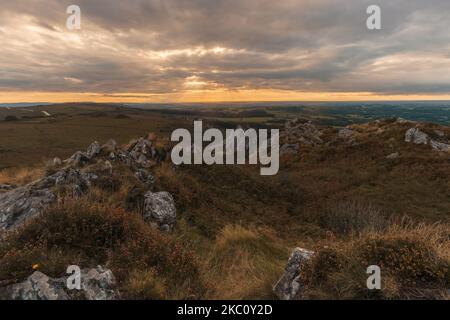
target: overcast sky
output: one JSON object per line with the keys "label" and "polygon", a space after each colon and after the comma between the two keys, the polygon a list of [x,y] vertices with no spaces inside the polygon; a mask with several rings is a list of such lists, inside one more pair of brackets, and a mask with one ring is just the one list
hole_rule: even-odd
{"label": "overcast sky", "polygon": [[[379,98],[388,99],[419,97],[437,99],[450,98],[450,0],[438,0],[201,0],[0,0],[0,102],[40,100],[56,101],[81,100],[116,101],[263,100],[330,100]],[[366,9],[371,4],[378,4],[382,10],[382,30],[371,31],[366,28]],[[78,4],[82,10],[81,30],[69,31],[66,27],[66,7],[71,4]]]}

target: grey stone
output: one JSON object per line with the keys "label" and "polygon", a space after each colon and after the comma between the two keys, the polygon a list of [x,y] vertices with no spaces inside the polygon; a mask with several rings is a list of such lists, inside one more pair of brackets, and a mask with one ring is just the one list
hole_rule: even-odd
{"label": "grey stone", "polygon": [[273,288],[274,292],[280,300],[291,300],[298,296],[303,288],[300,278],[302,270],[307,262],[312,258],[314,252],[304,249],[299,248],[295,248],[290,257],[285,268],[285,272]]}
{"label": "grey stone", "polygon": [[417,144],[428,144],[429,142],[429,137],[426,133],[422,132],[419,128],[411,128],[406,132],[405,137],[405,142],[411,142]]}
{"label": "grey stone", "polygon": [[176,209],[174,200],[171,194],[167,192],[160,192],[154,193],[149,191],[143,196],[145,197],[144,204],[144,218],[147,222],[152,223],[156,223],[160,229],[167,231],[172,229],[176,221]]}
{"label": "grey stone", "polygon": [[95,140],[88,148],[86,154],[87,158],[91,159],[90,160],[96,157],[100,154],[101,148],[98,142],[96,141]]}
{"label": "grey stone", "polygon": [[73,299],[98,300],[112,300],[119,299],[120,295],[116,288],[116,279],[111,271],[100,266],[89,270],[85,269],[81,270],[81,286],[80,290],[75,289],[69,290],[67,286],[67,282],[68,276],[54,279],[49,277],[41,272],[37,271],[27,278],[24,282],[8,286],[5,291],[6,299],[13,300],[69,300]]}
{"label": "grey stone", "polygon": [[450,152],[450,144],[448,144],[440,142],[434,140],[430,140],[430,145],[431,145],[433,150],[435,151],[442,152]]}
{"label": "grey stone", "polygon": [[39,213],[50,204],[56,201],[56,197],[54,193],[47,188],[41,189],[37,189],[33,186],[25,186],[0,194],[0,229],[6,230],[13,229],[19,226],[28,219]]}
{"label": "grey stone", "polygon": [[68,168],[24,186],[4,193],[0,193],[0,229],[9,230],[21,225],[26,220],[37,215],[50,204],[54,203],[57,199],[56,195],[51,188],[64,188],[71,191],[74,198],[82,195],[88,190],[92,182],[98,177],[93,173],[81,173],[78,169]]}
{"label": "grey stone", "polygon": [[120,297],[119,293],[115,290],[116,284],[116,280],[111,270],[105,269],[101,266],[97,266],[97,268],[88,270],[83,270],[81,277],[81,289],[84,293],[85,299],[90,300],[114,300]]}

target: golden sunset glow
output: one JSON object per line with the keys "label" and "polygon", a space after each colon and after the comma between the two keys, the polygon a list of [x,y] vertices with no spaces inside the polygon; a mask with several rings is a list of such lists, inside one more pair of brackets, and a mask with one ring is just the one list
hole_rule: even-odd
{"label": "golden sunset glow", "polygon": [[79,5],[82,13],[81,30],[68,30],[66,26],[68,1],[34,1],[25,6],[10,2],[2,4],[0,15],[0,42],[3,48],[0,57],[0,103],[25,102],[206,102],[229,101],[347,101],[374,100],[447,100],[450,96],[450,39],[447,22],[442,10],[420,11],[421,3],[405,8],[389,3],[392,14],[383,19],[384,29],[376,32],[368,31],[364,23],[366,14],[364,6],[351,6],[342,11],[342,0],[331,3],[324,1],[286,0],[276,3],[247,0],[231,4],[227,2],[204,4],[167,0],[163,7],[153,0],[141,1],[150,9],[144,10],[135,2],[109,1],[107,11],[99,2],[80,0]]}

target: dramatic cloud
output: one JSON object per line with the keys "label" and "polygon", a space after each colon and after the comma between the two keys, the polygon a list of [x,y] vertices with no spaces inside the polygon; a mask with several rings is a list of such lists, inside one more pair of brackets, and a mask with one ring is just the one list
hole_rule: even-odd
{"label": "dramatic cloud", "polygon": [[192,91],[275,90],[287,90],[305,92],[367,92],[384,95],[399,94],[431,94],[442,95],[450,93],[450,0],[376,0],[382,9],[382,30],[372,31],[366,29],[366,8],[374,2],[370,0],[161,0],[76,0],[82,11],[82,30],[70,31],[66,29],[66,8],[74,1],[58,0],[0,0],[0,41],[2,48],[0,59],[0,91],[92,93],[117,97],[143,97]]}

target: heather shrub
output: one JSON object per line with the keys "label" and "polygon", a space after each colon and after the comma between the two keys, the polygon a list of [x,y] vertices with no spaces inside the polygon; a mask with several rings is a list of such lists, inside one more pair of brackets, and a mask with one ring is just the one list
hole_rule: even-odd
{"label": "heather shrub", "polygon": [[[65,275],[66,267],[74,263],[83,268],[92,268],[99,264],[111,268],[119,283],[119,287],[124,287],[124,297],[145,298],[149,295],[150,275],[151,271],[156,292],[162,292],[164,298],[199,298],[206,289],[201,276],[200,264],[194,253],[179,243],[176,238],[163,234],[147,225],[141,218],[122,209],[90,201],[82,199],[67,199],[49,208],[42,214],[8,236],[0,245],[0,280],[10,282],[22,281],[36,269],[54,277]],[[145,284],[136,283],[138,271],[144,275]]]}
{"label": "heather shrub", "polygon": [[[302,280],[307,287],[301,298],[326,299],[406,299],[443,298],[450,283],[450,250],[449,229],[447,225],[414,225],[409,222],[405,224],[395,224],[380,232],[366,232],[345,240],[336,240],[326,246],[322,245],[316,248],[314,256],[308,264],[302,275]],[[382,290],[368,290],[366,284],[368,276],[366,270],[369,265],[378,265],[381,269]]]}

